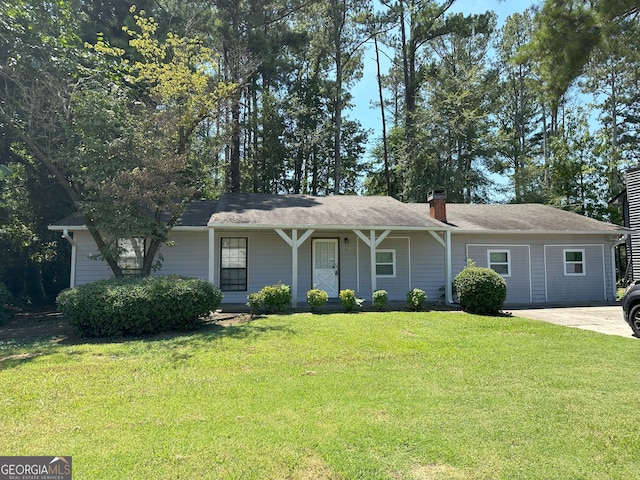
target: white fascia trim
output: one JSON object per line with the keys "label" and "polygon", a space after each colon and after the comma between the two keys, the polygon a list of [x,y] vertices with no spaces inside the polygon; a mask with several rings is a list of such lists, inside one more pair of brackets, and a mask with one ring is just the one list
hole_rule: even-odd
{"label": "white fascia trim", "polygon": [[471,234],[494,235],[624,235],[630,233],[626,230],[614,231],[572,231],[550,230],[540,231],[542,230],[469,230],[471,229],[464,230],[452,229],[452,234]]}
{"label": "white fascia trim", "polygon": [[257,230],[262,229],[279,229],[283,230],[294,229],[334,230],[343,230],[347,231],[360,230],[377,230],[412,231],[438,231],[436,232],[450,231],[451,227],[432,227],[410,226],[391,226],[379,225],[373,226],[351,225],[313,225],[309,224],[299,225],[265,224],[235,224],[209,223],[207,227],[214,228],[225,228],[238,230],[247,229],[253,229]]}
{"label": "white fascia trim", "polygon": [[[50,225],[46,228],[51,231],[63,231],[67,230],[72,232],[75,231],[88,231],[88,229],[85,225],[79,226],[70,226],[54,225]],[[177,226],[170,229],[170,231],[200,231],[205,232],[211,227],[207,226]]]}

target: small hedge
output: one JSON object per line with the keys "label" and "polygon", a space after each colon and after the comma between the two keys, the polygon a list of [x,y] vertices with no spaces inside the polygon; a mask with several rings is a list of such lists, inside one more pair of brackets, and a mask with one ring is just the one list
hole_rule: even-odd
{"label": "small hedge", "polygon": [[11,299],[12,295],[3,283],[0,283],[0,324],[9,319],[8,306]]}
{"label": "small hedge", "polygon": [[346,312],[353,312],[357,308],[361,308],[365,299],[357,298],[354,291],[350,289],[345,289],[339,291],[339,299],[342,305]]}
{"label": "small hedge", "polygon": [[322,306],[327,303],[328,299],[328,294],[325,290],[314,288],[307,291],[307,303],[311,306],[311,310],[315,312]]}
{"label": "small hedge", "polygon": [[268,313],[282,312],[286,310],[291,303],[291,294],[289,285],[279,284],[264,286],[259,292],[249,294],[247,298],[247,304],[250,308],[252,315],[260,311],[265,311]]}
{"label": "small hedge", "polygon": [[382,311],[388,301],[388,295],[386,290],[379,289],[379,290],[374,291],[372,296],[373,298],[373,305],[374,309],[378,311]]}
{"label": "small hedge", "polygon": [[425,291],[419,288],[415,288],[407,293],[406,300],[407,304],[411,310],[416,311],[421,311],[423,308],[425,300],[426,302],[427,295]]}
{"label": "small hedge", "polygon": [[484,314],[493,314],[497,313],[501,310],[506,299],[507,287],[504,278],[492,269],[480,267],[466,267],[454,278],[454,286],[459,300],[464,310],[471,313]]}
{"label": "small hedge", "polygon": [[173,276],[157,277],[132,278],[103,280],[62,291],[57,298],[57,306],[73,326],[80,330],[82,335],[100,337],[146,334],[173,331],[185,331],[194,329],[202,324],[202,318],[217,308],[222,299],[222,293],[215,285],[203,280]]}

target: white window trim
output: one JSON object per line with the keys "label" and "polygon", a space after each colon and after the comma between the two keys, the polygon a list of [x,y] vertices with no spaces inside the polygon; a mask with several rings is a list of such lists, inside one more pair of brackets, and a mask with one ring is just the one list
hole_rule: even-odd
{"label": "white window trim", "polygon": [[376,268],[377,273],[377,265],[392,265],[393,269],[393,275],[379,275],[376,273],[376,278],[395,278],[397,271],[397,260],[396,249],[376,249],[376,255],[379,253],[392,253],[392,264],[386,263],[378,263],[376,259],[376,265],[373,267]]}
{"label": "white window trim", "polygon": [[[563,256],[564,276],[574,276],[572,277],[581,276],[586,276],[586,253],[585,249],[569,248],[563,250]],[[582,255],[582,262],[576,262],[572,261],[572,262],[567,261],[566,256],[567,252],[580,252]],[[566,266],[570,264],[572,265],[577,264],[582,264],[582,272],[578,273],[568,272]]]}
{"label": "white window trim", "polygon": [[[512,272],[511,265],[511,250],[507,249],[488,249],[487,252],[487,262],[488,268],[493,269],[491,264],[502,265],[507,265],[508,274],[503,274],[498,272],[502,277],[507,278],[511,277]],[[491,262],[491,253],[507,253],[507,262]]]}

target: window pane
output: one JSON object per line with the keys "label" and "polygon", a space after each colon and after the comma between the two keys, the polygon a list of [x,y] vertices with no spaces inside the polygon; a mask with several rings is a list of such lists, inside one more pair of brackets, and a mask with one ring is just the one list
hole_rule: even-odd
{"label": "window pane", "polygon": [[582,263],[577,263],[573,264],[568,264],[567,267],[567,271],[568,273],[577,274],[582,274],[583,272],[583,267]]}
{"label": "window pane", "polygon": [[492,264],[491,268],[499,274],[504,275],[508,275],[509,273],[508,265],[504,264]]}
{"label": "window pane", "polygon": [[118,264],[125,274],[138,274],[142,269],[144,263],[145,245],[145,238],[132,238],[130,239],[118,239],[118,245],[120,252],[118,259]]}
{"label": "window pane", "polygon": [[508,262],[508,253],[506,252],[490,252],[490,262],[500,262],[504,263]]}
{"label": "window pane", "polygon": [[393,269],[393,265],[376,265],[376,274],[380,276],[392,276],[394,273]]}
{"label": "window pane", "polygon": [[570,252],[565,252],[565,257],[567,262],[582,262],[582,253],[584,252],[578,251],[568,251]]}
{"label": "window pane", "polygon": [[220,267],[220,288],[224,291],[246,291],[247,287],[247,239],[239,237],[229,237],[227,238],[221,238]]}
{"label": "window pane", "polygon": [[376,252],[376,263],[380,263],[391,264],[393,263],[393,252]]}

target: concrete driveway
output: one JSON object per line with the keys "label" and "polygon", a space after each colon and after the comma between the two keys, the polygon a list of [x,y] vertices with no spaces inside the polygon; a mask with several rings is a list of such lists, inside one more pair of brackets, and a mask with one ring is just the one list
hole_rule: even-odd
{"label": "concrete driveway", "polygon": [[509,312],[516,316],[532,319],[540,320],[559,325],[595,331],[601,333],[626,337],[635,338],[631,329],[628,324],[624,321],[622,314],[622,308],[619,304],[611,305],[594,306],[533,308],[527,307],[519,308],[515,307],[511,308],[505,308],[505,311]]}

